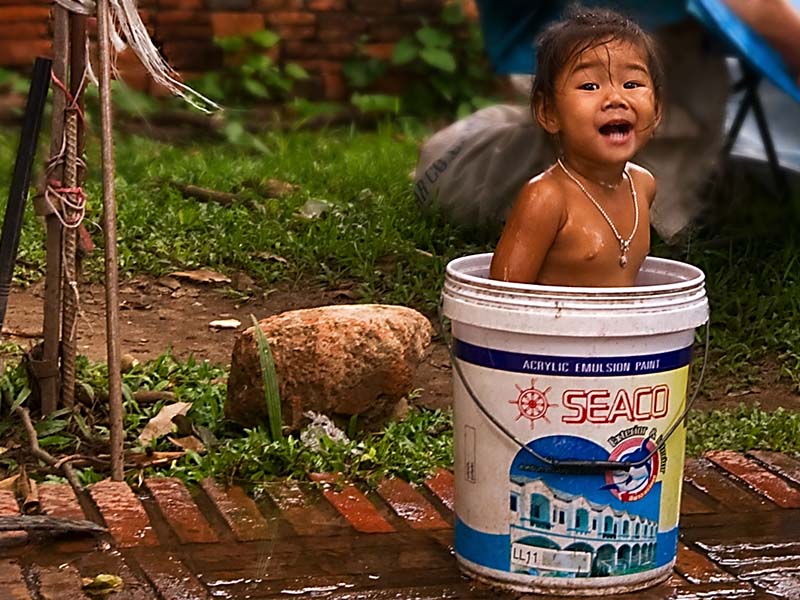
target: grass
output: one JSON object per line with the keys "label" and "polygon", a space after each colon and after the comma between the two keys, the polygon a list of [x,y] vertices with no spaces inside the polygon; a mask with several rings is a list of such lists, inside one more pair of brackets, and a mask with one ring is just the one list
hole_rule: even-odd
{"label": "grass", "polygon": [[[449,225],[434,215],[420,214],[413,198],[411,178],[419,142],[428,132],[416,123],[396,122],[367,133],[346,129],[276,132],[261,136],[264,153],[218,143],[172,146],[133,136],[117,137],[117,191],[119,207],[120,263],[123,276],[144,273],[158,276],[177,269],[210,268],[226,272],[245,271],[263,284],[304,284],[311,281],[333,288],[352,283],[359,300],[399,303],[431,313],[437,301],[446,263],[453,257],[492,249],[485,235]],[[800,387],[800,241],[793,233],[799,220],[798,199],[788,207],[768,198],[753,184],[738,186],[745,194],[716,209],[720,216],[678,248],[655,243],[654,254],[688,261],[705,269],[712,313],[710,381],[745,387],[758,381],[764,365],[776,365],[785,381]],[[223,419],[225,370],[200,362],[179,363],[168,355],[125,374],[126,424],[130,442],[161,405],[139,406],[132,398],[136,389],[170,389],[194,404],[189,417],[220,440],[214,451],[206,455],[191,454],[173,465],[169,472],[190,479],[210,475],[252,483],[277,474],[297,476],[312,470],[338,470],[367,481],[391,472],[417,480],[435,466],[452,462],[452,434],[447,413],[415,412],[410,419],[376,435],[361,435],[349,443],[325,445],[322,453],[311,453],[294,438],[272,441],[265,430],[240,431]],[[688,450],[693,454],[712,448],[747,449],[763,447],[799,452],[798,415],[788,411],[765,412],[755,406],[725,412],[695,413],[690,420]],[[108,433],[103,414],[83,409],[74,415],[58,415],[40,425],[43,444],[53,452],[78,452],[101,446]],[[42,228],[29,210],[22,235],[16,279],[27,284],[41,277],[44,265]],[[230,207],[184,199],[172,184],[178,182],[241,194],[243,201]],[[100,196],[97,149],[90,146],[89,226],[99,241]],[[104,374],[102,365],[81,364],[82,393],[101,401]],[[299,185],[299,189],[280,199],[264,199],[256,191],[260,182],[271,177]],[[24,380],[15,369],[7,369],[3,379],[5,409],[24,393]],[[12,165],[16,144],[14,132],[0,132],[0,164]],[[309,200],[324,200],[325,214],[318,218],[303,217],[302,208]],[[100,251],[84,264],[89,276],[98,278],[103,265]],[[9,172],[0,172],[0,187],[7,187]]]}

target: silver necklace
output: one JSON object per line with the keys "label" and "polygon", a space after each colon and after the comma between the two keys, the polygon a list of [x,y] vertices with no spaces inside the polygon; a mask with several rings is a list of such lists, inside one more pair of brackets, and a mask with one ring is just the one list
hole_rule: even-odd
{"label": "silver necklace", "polygon": [[634,207],[634,223],[632,231],[630,235],[627,239],[623,239],[613,222],[606,212],[586,188],[566,167],[560,158],[556,161],[560,167],[569,178],[576,184],[602,215],[610,227],[620,246],[620,257],[619,262],[620,266],[624,268],[628,261],[627,256],[631,242],[635,235],[638,228],[639,220],[639,211],[637,197],[632,178],[626,168],[623,172],[623,177],[628,179]]}

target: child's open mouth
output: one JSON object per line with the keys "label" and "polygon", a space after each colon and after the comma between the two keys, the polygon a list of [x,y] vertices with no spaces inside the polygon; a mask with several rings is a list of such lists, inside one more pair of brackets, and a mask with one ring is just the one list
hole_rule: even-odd
{"label": "child's open mouth", "polygon": [[633,130],[633,126],[630,122],[623,120],[615,120],[607,123],[600,127],[599,132],[613,143],[621,143],[627,140]]}

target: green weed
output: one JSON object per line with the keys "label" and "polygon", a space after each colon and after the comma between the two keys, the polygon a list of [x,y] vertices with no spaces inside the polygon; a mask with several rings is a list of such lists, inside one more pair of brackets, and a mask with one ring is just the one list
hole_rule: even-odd
{"label": "green weed", "polygon": [[766,411],[757,406],[749,406],[741,403],[738,408],[729,410],[716,410],[708,412],[693,411],[688,417],[687,426],[687,454],[697,456],[706,451],[723,449],[737,451],[763,449],[796,454],[800,453],[800,412],[778,408],[773,411]]}

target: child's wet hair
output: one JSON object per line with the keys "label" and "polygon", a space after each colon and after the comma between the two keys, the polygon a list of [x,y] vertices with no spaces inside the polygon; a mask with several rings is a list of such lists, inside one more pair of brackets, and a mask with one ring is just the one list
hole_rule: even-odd
{"label": "child's wet hair", "polygon": [[587,8],[576,4],[568,7],[562,19],[546,28],[537,38],[537,68],[531,91],[531,102],[534,109],[539,102],[543,106],[551,105],[555,101],[556,91],[556,82],[561,72],[580,54],[597,46],[616,41],[626,42],[641,48],[652,80],[656,106],[661,107],[663,87],[663,72],[654,40],[633,20],[622,14],[612,10],[600,8]]}

